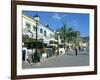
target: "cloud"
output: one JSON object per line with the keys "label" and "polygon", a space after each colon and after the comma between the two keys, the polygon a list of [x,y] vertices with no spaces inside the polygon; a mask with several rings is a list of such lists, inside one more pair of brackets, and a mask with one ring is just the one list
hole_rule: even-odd
{"label": "cloud", "polygon": [[55,14],[51,17],[56,20],[61,20],[65,17],[69,15],[67,14],[62,13],[64,14],[57,13],[53,13]]}
{"label": "cloud", "polygon": [[68,26],[74,28],[72,29],[77,30],[79,27],[77,20],[71,20],[73,21],[68,21],[67,24]]}
{"label": "cloud", "polygon": [[55,19],[60,20],[63,18],[57,13],[55,13],[52,17]]}
{"label": "cloud", "polygon": [[77,27],[78,25],[76,20],[74,20],[73,22],[72,20],[73,26]]}

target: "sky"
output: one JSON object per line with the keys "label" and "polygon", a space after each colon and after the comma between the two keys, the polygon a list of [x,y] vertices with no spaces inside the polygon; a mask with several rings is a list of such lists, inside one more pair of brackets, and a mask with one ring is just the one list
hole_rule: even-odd
{"label": "sky", "polygon": [[66,24],[68,28],[73,28],[73,30],[78,31],[80,31],[80,35],[81,37],[85,37],[89,36],[89,14],[83,13],[79,14],[81,13],[69,13],[55,12],[47,12],[33,11],[23,11],[22,14],[23,14],[30,17],[34,18],[34,17],[37,13],[40,18],[40,23],[43,25],[49,25],[50,28],[54,30],[58,30],[59,28],[63,27],[64,22]]}

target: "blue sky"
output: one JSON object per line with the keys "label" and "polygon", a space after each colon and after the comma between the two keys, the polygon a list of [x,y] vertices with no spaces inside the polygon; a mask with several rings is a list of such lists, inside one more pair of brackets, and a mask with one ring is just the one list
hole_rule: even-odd
{"label": "blue sky", "polygon": [[89,36],[89,14],[85,14],[81,13],[83,14],[77,13],[68,13],[54,12],[44,12],[30,11],[23,11],[23,14],[27,15],[25,16],[34,17],[37,13],[39,15],[40,19],[40,23],[44,25],[49,25],[50,28],[54,30],[56,30],[63,26],[63,23],[67,23],[66,24],[68,28],[72,27],[75,31],[80,31],[80,34],[82,37]]}

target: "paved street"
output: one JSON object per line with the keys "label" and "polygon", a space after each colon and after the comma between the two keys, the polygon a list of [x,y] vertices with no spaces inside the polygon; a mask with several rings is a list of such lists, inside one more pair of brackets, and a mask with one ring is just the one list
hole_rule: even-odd
{"label": "paved street", "polygon": [[28,62],[23,62],[22,65],[23,69],[34,68],[42,68],[55,67],[66,67],[71,66],[69,67],[74,66],[88,66],[89,64],[89,52],[85,52],[87,51],[78,53],[77,57],[75,54],[75,52],[68,52],[68,53],[57,56],[53,56],[48,58],[40,59],[42,60],[38,63],[29,64]]}

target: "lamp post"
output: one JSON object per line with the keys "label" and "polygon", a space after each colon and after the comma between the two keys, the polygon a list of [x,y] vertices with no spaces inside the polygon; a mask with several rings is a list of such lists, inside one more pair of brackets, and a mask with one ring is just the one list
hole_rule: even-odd
{"label": "lamp post", "polygon": [[[30,63],[34,62],[33,61],[33,50],[32,48],[32,53],[28,56],[30,56],[29,59]],[[33,38],[33,34],[31,30],[28,29],[28,32],[32,34],[32,38]],[[32,44],[32,43],[31,42],[31,44]]]}
{"label": "lamp post", "polygon": [[59,32],[57,32],[57,39],[58,51],[58,56],[59,54]]}
{"label": "lamp post", "polygon": [[36,47],[34,55],[34,58],[35,62],[39,62],[40,61],[39,57],[38,48],[37,39],[38,41],[38,29],[37,31],[38,24],[40,19],[38,15],[36,14],[34,17],[34,19],[36,23]]}

